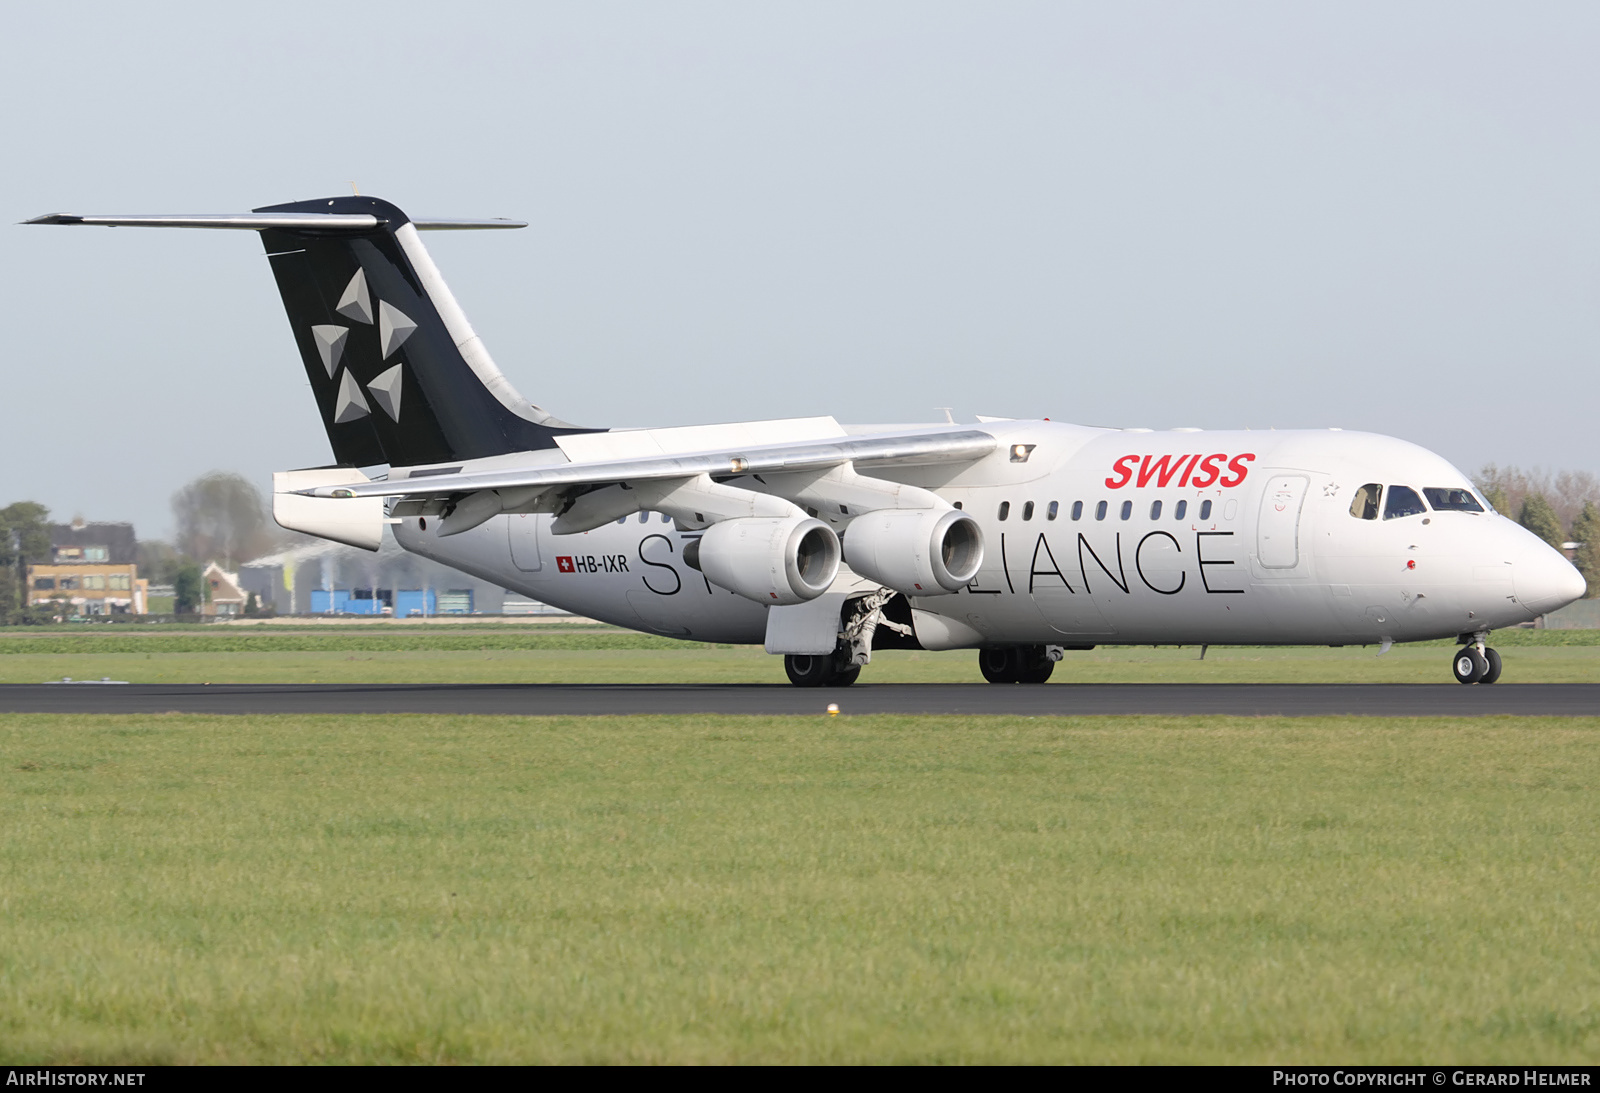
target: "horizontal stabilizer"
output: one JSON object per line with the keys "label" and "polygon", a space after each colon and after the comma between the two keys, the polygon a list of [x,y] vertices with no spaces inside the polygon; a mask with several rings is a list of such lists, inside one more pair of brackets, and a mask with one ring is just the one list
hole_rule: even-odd
{"label": "horizontal stabilizer", "polygon": [[454,218],[434,218],[423,217],[411,219],[411,223],[418,231],[441,230],[466,230],[509,229],[527,227],[527,222],[502,218],[482,219]]}
{"label": "horizontal stabilizer", "polygon": [[[323,213],[290,213],[78,215],[59,213],[32,218],[22,223],[33,225],[131,226],[249,230],[370,231],[387,222],[373,214]],[[522,228],[527,222],[505,219],[417,218],[410,221],[416,230],[469,230]]]}
{"label": "horizontal stabilizer", "polygon": [[[498,369],[428,254],[418,230],[500,229],[526,227],[522,220],[410,217],[394,204],[369,195],[326,197],[227,213],[49,214],[24,223],[75,226],[229,229],[257,234],[282,299],[293,337],[332,450],[333,463],[344,466],[411,466],[553,449],[558,436],[580,431],[524,399]],[[369,542],[369,530],[355,537]]]}
{"label": "horizontal stabilizer", "polygon": [[367,476],[357,469],[334,467],[273,473],[273,519],[284,528],[376,552],[381,546],[385,519],[383,502],[377,498],[360,504],[341,504],[303,495],[303,491],[315,486],[368,482]]}

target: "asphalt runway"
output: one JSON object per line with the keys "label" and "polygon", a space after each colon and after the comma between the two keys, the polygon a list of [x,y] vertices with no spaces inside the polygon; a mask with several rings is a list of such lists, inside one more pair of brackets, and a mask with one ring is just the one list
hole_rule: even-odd
{"label": "asphalt runway", "polygon": [[869,684],[840,689],[804,689],[780,685],[114,685],[80,684],[0,685],[0,713],[36,713],[373,714],[410,713],[507,715],[824,714],[829,703],[838,703],[842,714],[1176,715],[1381,716],[1600,716],[1600,684],[1504,684],[1470,687],[1452,683],[1433,685],[1064,684],[1042,685],[937,684]]}

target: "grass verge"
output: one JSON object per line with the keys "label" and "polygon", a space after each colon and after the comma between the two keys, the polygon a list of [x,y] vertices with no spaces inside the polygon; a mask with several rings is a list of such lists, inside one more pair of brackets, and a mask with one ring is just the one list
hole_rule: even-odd
{"label": "grass verge", "polygon": [[0,1062],[1060,1061],[1129,1062],[1588,1062],[1600,1048],[1597,838],[1600,719],[836,718],[60,717],[0,717]]}
{"label": "grass verge", "polygon": [[[108,678],[136,683],[785,683],[782,660],[751,646],[708,646],[620,634],[625,640],[664,644],[614,648],[524,648],[491,646],[477,649],[280,651],[270,647],[252,651],[19,653],[0,657],[0,683],[41,683],[51,680]],[[1175,683],[1451,683],[1449,647],[1399,646],[1380,658],[1372,648],[1215,647],[1200,661],[1198,648],[1107,647],[1069,653],[1053,674],[1052,683],[1160,682]],[[1504,647],[1504,684],[1600,681],[1600,647],[1584,646]],[[862,683],[982,682],[975,651],[936,652],[879,651],[862,675]]]}

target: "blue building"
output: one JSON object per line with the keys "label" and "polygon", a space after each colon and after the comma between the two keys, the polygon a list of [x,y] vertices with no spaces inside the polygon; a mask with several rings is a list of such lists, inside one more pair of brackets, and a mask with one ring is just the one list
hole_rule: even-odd
{"label": "blue building", "polygon": [[[376,589],[366,588],[312,589],[309,611],[314,614],[368,614],[407,617],[438,614],[439,593],[432,589]],[[472,615],[473,589],[447,591],[446,602],[455,609],[443,613]]]}
{"label": "blue building", "polygon": [[542,607],[497,586],[405,551],[387,535],[381,549],[375,554],[334,543],[318,541],[241,565],[239,583],[246,592],[254,592],[262,605],[272,607],[280,614],[369,615],[399,618],[444,615],[501,614],[509,608],[515,613],[534,613]]}

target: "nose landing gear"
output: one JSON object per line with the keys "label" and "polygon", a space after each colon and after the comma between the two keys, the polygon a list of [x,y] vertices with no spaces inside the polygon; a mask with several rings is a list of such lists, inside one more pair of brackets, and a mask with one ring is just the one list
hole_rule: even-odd
{"label": "nose landing gear", "polygon": [[1458,683],[1466,684],[1493,684],[1501,677],[1502,661],[1497,651],[1484,645],[1487,634],[1472,635],[1452,656],[1452,671]]}

